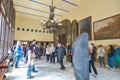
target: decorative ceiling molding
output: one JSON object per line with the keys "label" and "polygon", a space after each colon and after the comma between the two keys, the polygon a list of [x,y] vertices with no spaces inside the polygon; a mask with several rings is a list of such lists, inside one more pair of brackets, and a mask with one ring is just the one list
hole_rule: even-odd
{"label": "decorative ceiling molding", "polygon": [[40,17],[44,18],[48,18],[49,17],[41,16],[29,13],[19,11],[15,11],[18,13],[30,15]]}
{"label": "decorative ceiling molding", "polygon": [[[20,7],[31,10],[44,13],[48,14],[50,13],[45,11],[34,9],[29,7],[21,6],[23,5],[13,4],[16,6]],[[56,14],[54,15],[59,16],[60,16],[62,15]]]}
{"label": "decorative ceiling molding", "polygon": [[61,0],[69,4],[75,6],[79,6],[77,4],[73,3],[68,0]]}
{"label": "decorative ceiling molding", "polygon": [[[29,0],[35,3],[40,4],[46,6],[52,6],[44,3],[42,3],[40,2],[35,0]],[[56,7],[56,9],[66,12],[70,12],[67,10],[66,10]]]}

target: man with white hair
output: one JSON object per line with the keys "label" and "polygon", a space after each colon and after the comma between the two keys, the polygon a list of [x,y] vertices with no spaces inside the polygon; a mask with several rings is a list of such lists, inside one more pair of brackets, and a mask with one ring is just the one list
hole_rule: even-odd
{"label": "man with white hair", "polygon": [[89,71],[91,74],[91,67],[92,67],[95,74],[94,77],[97,77],[98,75],[97,70],[94,63],[95,59],[95,54],[94,49],[95,51],[94,46],[94,44],[92,42],[89,46]]}

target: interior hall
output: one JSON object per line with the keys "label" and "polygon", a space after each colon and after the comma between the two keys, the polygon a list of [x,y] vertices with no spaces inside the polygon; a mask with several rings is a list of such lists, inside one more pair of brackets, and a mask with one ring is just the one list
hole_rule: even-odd
{"label": "interior hall", "polygon": [[0,0],[0,80],[120,80],[120,0]]}

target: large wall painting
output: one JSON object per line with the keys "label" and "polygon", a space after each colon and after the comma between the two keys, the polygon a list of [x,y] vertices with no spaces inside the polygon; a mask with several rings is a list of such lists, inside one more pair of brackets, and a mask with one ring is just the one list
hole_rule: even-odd
{"label": "large wall painting", "polygon": [[87,32],[89,36],[89,40],[92,40],[92,37],[91,32],[92,34],[91,27],[91,17],[91,16],[84,19],[79,21],[80,25],[80,34],[84,32]]}
{"label": "large wall painting", "polygon": [[94,25],[94,39],[97,40],[111,39],[120,39],[120,14],[118,15],[117,15],[104,19],[94,22],[93,27]]}

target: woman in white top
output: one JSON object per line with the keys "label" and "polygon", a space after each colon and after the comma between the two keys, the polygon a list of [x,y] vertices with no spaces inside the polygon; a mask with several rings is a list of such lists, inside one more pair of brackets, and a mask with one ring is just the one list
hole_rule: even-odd
{"label": "woman in white top", "polygon": [[48,63],[50,58],[51,52],[50,45],[47,45],[46,52],[46,60]]}
{"label": "woman in white top", "polygon": [[104,59],[105,51],[102,45],[99,45],[99,48],[97,50],[97,55],[98,53],[97,57],[99,60],[100,65],[101,67],[104,66],[105,68],[105,63]]}

